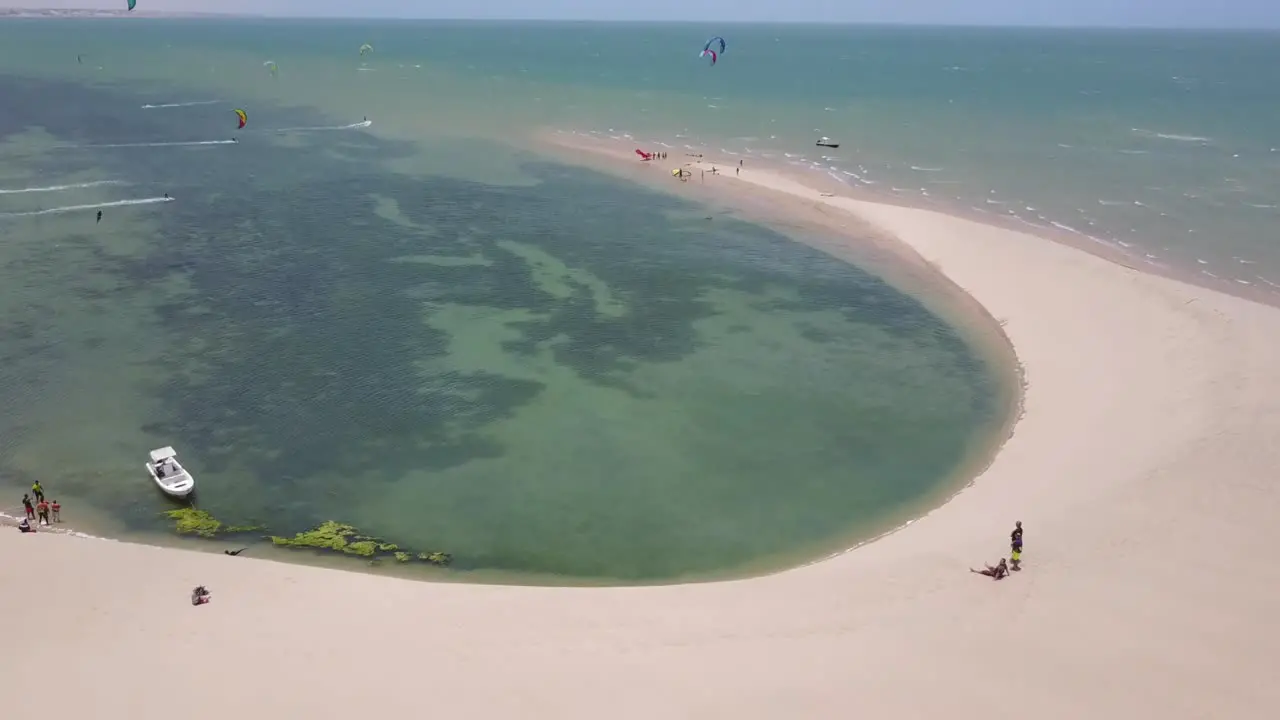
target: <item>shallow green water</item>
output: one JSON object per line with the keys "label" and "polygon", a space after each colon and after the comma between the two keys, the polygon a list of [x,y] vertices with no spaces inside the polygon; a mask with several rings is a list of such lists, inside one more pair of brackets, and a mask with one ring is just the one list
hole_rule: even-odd
{"label": "shallow green water", "polygon": [[[128,532],[158,531],[167,502],[155,494],[141,468],[148,449],[173,443],[200,481],[199,505],[227,521],[289,534],[333,518],[406,546],[452,552],[458,569],[597,580],[643,581],[762,567],[840,546],[936,494],[969,450],[1002,422],[996,379],[950,327],[876,278],[783,236],[604,176],[550,163],[494,141],[482,102],[461,92],[444,127],[417,127],[416,106],[383,85],[339,81],[298,85],[271,100],[272,79],[230,40],[223,56],[197,54],[182,40],[191,28],[156,23],[121,45],[96,36],[86,55],[127,58],[128,73],[33,66],[0,78],[0,190],[105,183],[61,190],[1,194],[0,355],[0,474],[14,489],[38,477],[53,492],[105,513]],[[273,57],[284,69],[310,59],[301,48]],[[249,99],[225,103],[226,89],[240,80]],[[420,110],[453,102],[439,86]],[[234,129],[234,105],[250,111],[250,127]],[[218,71],[194,76],[197,59]],[[221,102],[170,108],[142,107],[205,101]],[[352,62],[316,56],[317,66]],[[374,128],[351,128],[367,114]]]}

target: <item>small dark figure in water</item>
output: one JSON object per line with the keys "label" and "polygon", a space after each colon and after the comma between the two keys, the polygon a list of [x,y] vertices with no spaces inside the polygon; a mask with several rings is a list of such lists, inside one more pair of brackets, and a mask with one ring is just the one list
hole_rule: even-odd
{"label": "small dark figure in water", "polygon": [[171,199],[170,198],[169,194],[167,192],[165,193],[164,194],[164,198],[167,200]]}
{"label": "small dark figure in water", "polygon": [[97,219],[95,224],[100,222],[104,213],[100,209],[97,213]]}

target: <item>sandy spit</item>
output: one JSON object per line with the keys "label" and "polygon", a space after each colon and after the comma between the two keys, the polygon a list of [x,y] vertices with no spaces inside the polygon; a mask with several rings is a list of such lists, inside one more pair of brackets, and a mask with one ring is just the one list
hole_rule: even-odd
{"label": "sandy spit", "polygon": [[[816,190],[781,172],[755,167],[713,179],[727,193],[766,192],[799,220],[835,213],[878,228],[950,278],[1003,325],[1025,372],[1024,416],[991,466],[965,491],[900,531],[824,562],[750,580],[647,588],[530,588],[423,583],[266,561],[0,528],[0,610],[8,640],[0,664],[5,710],[14,717],[264,719],[323,717],[576,718],[1038,718],[1261,718],[1279,708],[1280,569],[1267,555],[1280,539],[1280,372],[1280,309],[1134,270],[1043,238],[924,210],[871,203]],[[1025,570],[999,583],[967,572],[1004,554],[1014,519],[1026,525]],[[196,583],[213,591],[211,604],[195,609],[187,596]]]}

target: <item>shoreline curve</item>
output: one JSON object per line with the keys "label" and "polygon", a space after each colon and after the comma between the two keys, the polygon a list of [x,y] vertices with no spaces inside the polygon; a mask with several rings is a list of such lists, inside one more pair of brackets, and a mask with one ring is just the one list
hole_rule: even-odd
{"label": "shoreline curve", "polygon": [[[39,687],[54,668],[60,685],[81,691],[57,698],[57,715],[96,716],[103,707],[129,707],[133,718],[167,718],[178,705],[192,718],[325,716],[354,713],[418,715],[425,701],[438,713],[469,717],[643,718],[662,717],[1008,717],[1260,717],[1280,702],[1272,671],[1280,630],[1270,619],[1280,603],[1280,567],[1251,559],[1280,538],[1279,449],[1270,441],[1280,430],[1280,311],[1273,307],[1129,268],[1036,236],[935,212],[794,191],[795,212],[846,211],[896,237],[967,292],[1002,324],[1025,369],[1024,415],[995,459],[967,489],[904,529],[831,559],[762,577],[713,583],[611,588],[520,587],[424,583],[275,562],[43,534],[0,533],[0,576],[8,587],[40,590],[0,594],[17,652],[5,672],[17,687]],[[972,575],[967,568],[1003,555],[1013,520],[1026,523],[1025,569],[1000,583]],[[10,697],[13,712],[49,711],[48,698],[33,692]],[[191,607],[187,595],[199,583],[214,593],[210,605]],[[173,658],[188,658],[195,672],[173,673]],[[781,203],[788,187],[771,187]]]}

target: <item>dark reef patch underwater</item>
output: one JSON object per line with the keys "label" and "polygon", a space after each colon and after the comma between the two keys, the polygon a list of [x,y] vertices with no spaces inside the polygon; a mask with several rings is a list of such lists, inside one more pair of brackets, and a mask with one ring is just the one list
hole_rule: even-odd
{"label": "dark reef patch underwater", "polygon": [[[125,312],[156,331],[137,357],[145,403],[131,432],[177,448],[199,481],[198,507],[225,521],[287,539],[336,519],[407,547],[450,552],[454,568],[621,581],[647,581],[745,568],[773,556],[775,565],[831,546],[935,491],[977,438],[1000,421],[995,379],[955,332],[921,306],[865,272],[761,227],[723,218],[708,223],[693,205],[582,170],[536,161],[523,167],[535,185],[498,186],[434,175],[412,177],[387,170],[391,161],[421,153],[421,147],[360,132],[271,133],[268,128],[336,125],[308,109],[256,107],[239,144],[204,148],[83,148],[75,145],[221,139],[235,134],[229,108],[192,108],[179,115],[137,109],[176,96],[0,76],[0,138],[11,142],[37,125],[61,148],[9,155],[35,177],[91,172],[129,182],[130,196],[171,194],[177,201],[130,212],[110,208],[100,230],[91,224],[4,260],[3,277],[35,271],[103,322],[100,335],[85,338],[77,352],[90,363],[115,315]],[[162,531],[164,503],[139,477],[52,477],[136,531]],[[3,320],[2,356],[70,363],[67,348],[42,338],[40,302]],[[125,468],[150,447],[115,448]],[[128,233],[134,244],[106,243],[97,233]],[[11,225],[6,232],[39,232],[35,225]],[[0,383],[0,400],[18,394]]]}

